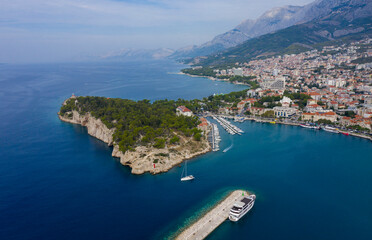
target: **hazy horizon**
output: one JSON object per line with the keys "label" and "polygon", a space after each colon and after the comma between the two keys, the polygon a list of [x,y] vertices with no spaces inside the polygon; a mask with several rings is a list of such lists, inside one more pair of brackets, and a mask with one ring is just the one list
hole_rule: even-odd
{"label": "hazy horizon", "polygon": [[107,54],[111,52],[129,48],[143,49],[169,48],[174,49],[203,43],[210,40],[215,36],[231,29],[246,19],[255,19],[269,9],[286,5],[305,5],[313,0],[273,0],[257,2],[252,0],[233,0],[229,1],[217,0],[181,0],[177,1],[165,0],[65,0],[0,0],[1,4],[0,13],[0,62],[9,63],[74,61]]}

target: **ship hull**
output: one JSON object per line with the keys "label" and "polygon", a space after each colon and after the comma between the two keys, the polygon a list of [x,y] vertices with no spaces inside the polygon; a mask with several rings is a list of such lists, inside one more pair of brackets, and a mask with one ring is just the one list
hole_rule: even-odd
{"label": "ship hull", "polygon": [[319,130],[320,128],[320,127],[305,125],[301,124],[300,126],[304,128],[312,129]]}
{"label": "ship hull", "polygon": [[323,130],[329,132],[338,134],[340,132],[336,129],[326,128],[322,128]]}
{"label": "ship hull", "polygon": [[233,222],[237,222],[238,221],[252,209],[254,205],[256,196],[254,195],[252,195],[248,198],[252,200],[251,201],[247,207],[238,212],[234,211],[233,208],[230,211],[229,216],[229,220]]}
{"label": "ship hull", "polygon": [[181,178],[181,181],[187,181],[194,180],[194,177],[191,175]]}
{"label": "ship hull", "polygon": [[229,216],[229,220],[235,222],[237,222],[239,220],[251,210],[254,204],[254,203],[243,212],[239,215],[239,217],[234,216],[230,214]]}

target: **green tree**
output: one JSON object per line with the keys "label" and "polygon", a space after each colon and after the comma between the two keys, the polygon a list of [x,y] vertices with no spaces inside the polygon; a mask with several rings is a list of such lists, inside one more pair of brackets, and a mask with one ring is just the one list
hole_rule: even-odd
{"label": "green tree", "polygon": [[165,142],[167,141],[163,138],[159,138],[155,139],[155,142],[153,146],[156,148],[164,148],[165,146]]}
{"label": "green tree", "polygon": [[197,133],[193,136],[196,141],[200,141],[202,136],[201,133]]}

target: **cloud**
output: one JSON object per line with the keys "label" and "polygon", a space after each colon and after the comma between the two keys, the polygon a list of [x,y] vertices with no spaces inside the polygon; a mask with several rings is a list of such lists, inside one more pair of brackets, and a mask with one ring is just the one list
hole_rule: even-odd
{"label": "cloud", "polygon": [[[15,41],[27,46],[27,39],[33,42],[33,47],[37,50],[37,43],[40,38],[40,49],[46,44],[41,39],[49,39],[48,46],[54,46],[69,49],[73,48],[85,50],[84,42],[90,38],[97,44],[96,48],[151,47],[155,45],[162,47],[181,47],[185,45],[202,43],[216,35],[230,29],[247,18],[255,18],[270,8],[287,4],[303,4],[311,0],[271,0],[258,2],[253,0],[125,0],[0,0],[0,52],[11,52],[10,48],[16,48]],[[65,45],[56,40],[61,39],[73,39],[73,41],[67,41]],[[25,48],[20,44],[19,48]],[[5,56],[0,61],[4,61]]]}

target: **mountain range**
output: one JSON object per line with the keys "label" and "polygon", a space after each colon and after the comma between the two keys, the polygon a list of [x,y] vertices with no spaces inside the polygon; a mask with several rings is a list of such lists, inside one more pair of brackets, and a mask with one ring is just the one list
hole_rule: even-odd
{"label": "mountain range", "polygon": [[170,58],[175,59],[184,59],[187,63],[202,64],[214,64],[245,60],[259,56],[266,56],[285,53],[295,53],[314,48],[316,44],[329,41],[333,41],[348,36],[353,37],[370,36],[371,30],[372,0],[317,0],[304,6],[286,6],[271,9],[255,20],[247,19],[231,30],[215,37],[212,40],[198,46],[191,46],[179,49],[175,51],[171,49],[165,48],[148,50],[140,49],[125,49],[99,57],[106,60],[133,60]]}
{"label": "mountain range", "polygon": [[144,60],[153,59],[157,60],[158,59],[162,59],[166,58],[170,56],[174,53],[174,50],[167,48],[161,48],[157,49],[122,49],[118,51],[114,51],[104,55],[100,56],[99,55],[99,60],[119,61],[134,60]]}
{"label": "mountain range", "polygon": [[[177,51],[171,55],[175,58],[184,58],[209,55],[213,53],[219,52],[229,48],[234,47],[245,42],[250,39],[253,39],[257,37],[296,25],[302,24],[329,15],[339,7],[350,5],[351,6],[358,6],[365,5],[365,7],[361,9],[355,9],[354,18],[360,14],[359,17],[366,16],[372,12],[370,6],[371,0],[318,0],[304,6],[287,6],[271,9],[255,20],[247,19],[233,29],[225,33],[219,35],[210,41],[198,46],[194,46],[177,50]],[[351,19],[349,15],[345,17]]]}
{"label": "mountain range", "polygon": [[[218,64],[222,64],[230,62],[245,61],[257,57],[265,57],[273,55],[289,53],[296,53],[315,48],[321,43],[343,39],[346,41],[347,38],[358,39],[372,36],[372,0],[324,0],[317,1],[302,8],[299,12],[306,13],[300,17],[303,21],[286,28],[246,40],[246,41],[235,46],[207,56],[197,57],[193,59],[193,63],[205,65]],[[306,15],[314,12],[314,16],[310,21],[306,21]],[[293,15],[293,20],[295,16],[301,16],[298,13]]]}

